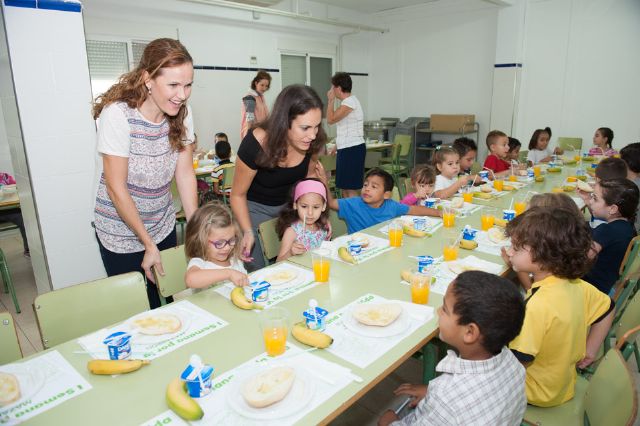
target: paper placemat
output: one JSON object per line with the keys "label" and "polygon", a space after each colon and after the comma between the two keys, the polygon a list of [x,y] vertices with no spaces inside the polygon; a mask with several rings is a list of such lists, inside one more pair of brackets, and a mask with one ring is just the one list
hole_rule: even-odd
{"label": "paper placemat", "polygon": [[[195,399],[204,411],[204,417],[200,420],[187,423],[170,410],[166,411],[141,425],[146,426],[152,426],[168,424],[185,425],[222,425],[229,426],[253,424],[280,426],[294,424],[301,421],[306,415],[351,383],[354,378],[349,369],[306,352],[293,345],[287,344],[287,350],[280,362],[277,357],[271,358],[264,353],[250,360],[234,369],[217,376],[212,381],[213,391],[206,397]],[[287,417],[269,420],[261,420],[246,418],[236,412],[229,404],[227,400],[230,387],[236,377],[241,377],[253,368],[260,368],[269,364],[290,366],[303,371],[314,387],[313,395],[308,403],[297,412]]]}
{"label": "paper placemat", "polygon": [[[492,255],[501,256],[501,247],[507,247],[511,245],[510,239],[507,239],[499,243],[496,243],[490,240],[486,231],[478,231],[475,239],[478,244],[478,246],[475,250]],[[504,232],[501,228],[500,230]]]}
{"label": "paper placemat", "polygon": [[[171,335],[149,336],[144,336],[134,333],[132,340],[132,351],[131,358],[142,359],[153,359],[161,356],[202,337],[218,330],[228,325],[226,321],[216,316],[186,300],[182,300],[148,312],[153,313],[161,312],[174,314],[180,318],[184,327],[178,332]],[[117,331],[131,332],[132,328],[127,320],[117,326],[103,329],[77,339],[79,344],[94,358],[103,359],[109,359],[107,347],[103,343],[104,338]]]}
{"label": "paper placemat", "polygon": [[58,351],[54,350],[25,361],[0,366],[0,371],[14,375],[18,380],[22,397],[15,403],[5,407],[0,407],[0,425],[15,425],[40,414],[93,388],[62,356]]}
{"label": "paper placemat", "polygon": [[[458,214],[462,214],[463,216],[467,216],[483,208],[483,206],[481,205],[470,203],[464,202],[462,208],[452,209],[455,210]],[[451,204],[451,200],[442,200],[440,204],[444,206],[448,206]]]}
{"label": "paper placemat", "polygon": [[[301,293],[319,284],[315,280],[313,272],[309,270],[289,262],[284,262],[269,267],[258,270],[250,275],[250,281],[261,281],[266,277],[271,274],[284,269],[289,270],[295,273],[297,276],[285,285],[269,288],[269,300],[262,305],[265,307],[270,307]],[[213,290],[229,300],[231,292],[235,287],[234,283],[227,282],[218,286]]]}
{"label": "paper placemat", "polygon": [[[389,244],[388,239],[382,238],[367,234],[362,234],[365,235],[369,241],[369,245],[362,249],[361,253],[355,257],[358,263],[363,263],[383,253],[393,249]],[[345,261],[339,257],[338,252],[339,248],[342,247],[348,248],[348,244],[352,237],[350,234],[338,237],[332,241],[324,241],[320,247],[330,250],[330,257],[335,260],[345,263],[349,265],[354,265]]]}
{"label": "paper placemat", "polygon": [[[426,216],[403,215],[397,219],[409,225],[413,226],[413,218],[424,218],[426,221],[426,225],[425,230],[429,235],[433,235],[433,233],[443,226],[443,222],[441,218],[438,218]],[[388,224],[378,229],[380,232],[388,236],[388,229],[389,225]]]}
{"label": "paper placemat", "polygon": [[333,337],[333,344],[325,350],[361,368],[365,368],[382,356],[397,344],[427,322],[433,318],[434,312],[432,307],[397,301],[393,303],[401,303],[408,317],[409,325],[403,332],[392,336],[384,337],[368,337],[352,332],[345,324],[346,315],[351,315],[351,308],[357,304],[388,301],[386,298],[373,294],[366,294],[337,311],[329,313],[326,319],[326,333]]}

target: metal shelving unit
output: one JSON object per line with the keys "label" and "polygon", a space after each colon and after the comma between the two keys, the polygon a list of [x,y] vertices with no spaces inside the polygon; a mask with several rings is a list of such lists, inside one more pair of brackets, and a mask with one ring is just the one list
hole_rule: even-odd
{"label": "metal shelving unit", "polygon": [[[474,122],[472,128],[464,126],[458,131],[441,131],[433,130],[428,127],[429,123],[428,121],[416,124],[414,136],[414,164],[421,162],[429,162],[433,153],[438,145],[432,142],[431,137],[433,134],[454,135],[457,137],[461,137],[475,134],[475,141],[478,143],[480,128],[478,122]],[[424,161],[419,161],[424,157]],[[424,127],[425,122],[427,126]]]}

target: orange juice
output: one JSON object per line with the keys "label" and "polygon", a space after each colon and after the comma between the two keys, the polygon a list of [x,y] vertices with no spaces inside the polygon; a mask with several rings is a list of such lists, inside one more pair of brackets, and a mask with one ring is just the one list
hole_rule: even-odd
{"label": "orange juice", "polygon": [[402,246],[403,232],[402,228],[391,228],[390,226],[389,233],[389,238],[390,246],[393,247],[398,247]]}
{"label": "orange juice", "polygon": [[443,255],[444,261],[452,261],[457,259],[458,257],[458,249],[457,245],[444,245],[443,250]]}
{"label": "orange juice", "polygon": [[509,181],[512,182],[518,181],[517,180],[517,176],[515,175],[510,175],[509,177]]}
{"label": "orange juice", "polygon": [[579,162],[581,158],[579,154],[575,155],[574,156],[574,160],[577,162]]}
{"label": "orange juice", "polygon": [[199,160],[198,159],[194,159],[192,165],[193,163],[193,169],[197,169],[199,164]]}
{"label": "orange juice", "polygon": [[490,214],[482,214],[481,217],[481,227],[483,231],[486,231],[493,227],[495,218],[494,215]]}
{"label": "orange juice", "polygon": [[444,227],[453,227],[455,224],[455,214],[453,213],[452,213],[447,212],[443,213],[443,223]]}
{"label": "orange juice", "polygon": [[514,208],[516,215],[519,215],[523,213],[526,209],[526,202],[522,201],[518,201],[514,203]]}
{"label": "orange juice", "polygon": [[313,265],[314,277],[316,282],[326,282],[329,280],[330,262],[328,259],[317,259],[313,261]]}
{"label": "orange juice", "polygon": [[537,165],[533,167],[534,176],[536,177],[540,176],[541,172],[541,167],[538,165]]}
{"label": "orange juice", "polygon": [[413,303],[420,304],[427,304],[429,299],[430,289],[428,284],[420,286],[421,285],[414,285],[412,282],[411,289],[411,299]]}
{"label": "orange juice", "polygon": [[504,184],[504,180],[500,179],[496,179],[495,181],[494,179],[494,189],[499,192],[503,191]]}
{"label": "orange juice", "polygon": [[464,202],[468,203],[472,203],[473,199],[473,192],[465,192],[462,194]]}
{"label": "orange juice", "polygon": [[567,178],[567,182],[575,182],[577,181],[577,177],[575,176],[568,176]]}
{"label": "orange juice", "polygon": [[284,327],[275,327],[271,328],[268,328],[264,330],[263,334],[265,345],[267,355],[271,356],[275,356],[280,355],[284,353],[286,348],[286,343],[287,329]]}

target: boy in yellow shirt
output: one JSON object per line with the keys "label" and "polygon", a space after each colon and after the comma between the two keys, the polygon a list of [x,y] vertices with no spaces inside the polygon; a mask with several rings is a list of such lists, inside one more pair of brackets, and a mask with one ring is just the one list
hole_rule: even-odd
{"label": "boy in yellow shirt", "polygon": [[559,405],[573,398],[576,378],[576,366],[583,368],[592,363],[612,323],[615,305],[609,297],[579,278],[592,266],[589,257],[592,242],[590,228],[575,212],[563,208],[551,210],[534,206],[508,224],[506,232],[511,239],[512,246],[506,251],[515,272],[525,272],[533,274],[533,283],[526,295],[526,307],[524,323],[520,334],[509,345],[516,356],[526,367],[526,394],[529,404],[544,407]]}

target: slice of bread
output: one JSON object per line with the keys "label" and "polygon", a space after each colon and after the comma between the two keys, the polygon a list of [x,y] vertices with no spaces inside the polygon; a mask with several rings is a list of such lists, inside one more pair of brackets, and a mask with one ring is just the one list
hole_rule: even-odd
{"label": "slice of bread", "polygon": [[462,208],[464,204],[464,199],[461,197],[453,197],[451,201],[451,207],[457,209]]}
{"label": "slice of bread", "polygon": [[19,383],[16,377],[10,373],[0,372],[0,406],[6,406],[20,399],[21,396]]}
{"label": "slice of bread", "polygon": [[137,329],[140,333],[148,335],[158,335],[175,333],[181,329],[182,325],[181,321],[177,316],[166,313],[151,313],[151,314],[140,317],[132,321],[132,326]]}
{"label": "slice of bread", "polygon": [[576,184],[578,189],[581,191],[590,193],[593,192],[593,188],[588,184],[587,183],[580,180],[577,180]]}
{"label": "slice of bread", "polygon": [[369,246],[370,242],[368,238],[365,234],[361,233],[355,233],[351,235],[351,240],[354,241],[358,241],[361,245],[362,248]]}
{"label": "slice of bread", "polygon": [[353,311],[353,317],[359,322],[365,325],[383,327],[390,325],[399,317],[402,312],[402,308],[400,305],[392,303],[368,303],[357,305]]}
{"label": "slice of bread", "polygon": [[291,389],[296,377],[296,372],[292,367],[276,367],[265,372],[258,374],[246,382],[241,392],[244,399],[251,407],[258,408],[263,408],[276,403],[284,399]]}
{"label": "slice of bread", "polygon": [[485,193],[489,193],[493,191],[493,188],[490,186],[486,184],[485,184],[481,186],[480,185],[480,190]]}
{"label": "slice of bread", "polygon": [[505,234],[503,229],[495,228],[496,227],[489,229],[487,232],[487,236],[490,241],[497,244],[502,242],[506,240],[507,238]]}

